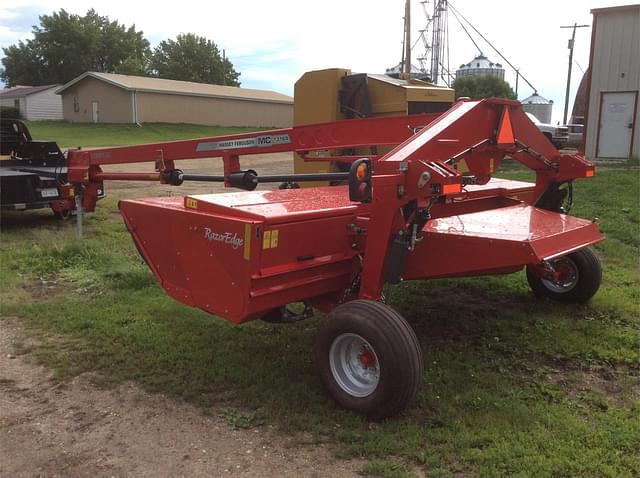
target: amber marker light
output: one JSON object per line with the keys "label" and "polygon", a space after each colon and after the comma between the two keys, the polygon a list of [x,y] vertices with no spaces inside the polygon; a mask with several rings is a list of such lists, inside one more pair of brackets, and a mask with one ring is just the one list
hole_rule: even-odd
{"label": "amber marker light", "polygon": [[367,177],[368,167],[366,163],[361,163],[363,164],[358,165],[356,172],[356,178],[358,181],[362,181]]}
{"label": "amber marker light", "polygon": [[352,163],[349,172],[349,197],[351,201],[362,202],[371,202],[372,194],[371,167],[367,158],[363,158],[357,160]]}
{"label": "amber marker light", "polygon": [[457,183],[453,183],[455,184],[444,184],[442,188],[442,194],[447,195],[447,194],[451,194],[460,193],[461,191],[461,184]]}

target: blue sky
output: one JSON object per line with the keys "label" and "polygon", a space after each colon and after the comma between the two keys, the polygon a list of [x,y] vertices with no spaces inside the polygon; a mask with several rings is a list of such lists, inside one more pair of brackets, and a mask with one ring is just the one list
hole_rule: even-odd
{"label": "blue sky", "polygon": [[[92,7],[99,13],[143,31],[153,46],[180,33],[191,32],[211,39],[219,45],[242,74],[240,79],[244,87],[272,90],[292,95],[294,83],[305,71],[333,67],[349,68],[356,72],[380,73],[400,61],[404,9],[404,0],[325,0],[321,2],[273,0],[269,2],[250,0],[235,2],[185,0],[152,8],[145,2],[95,0],[91,3],[81,0],[4,0],[0,9],[0,48],[31,38],[32,25],[38,24],[38,16],[63,8],[72,13],[83,14]],[[621,0],[539,0],[534,2],[509,0],[478,1],[472,0],[452,0],[452,4],[484,34],[529,80],[543,97],[554,100],[554,122],[562,118],[568,58],[567,41],[571,32],[558,27],[570,24],[591,24],[590,9],[633,2]],[[452,69],[471,60],[477,51],[450,13],[449,17],[450,63]],[[588,65],[590,27],[577,30],[570,107],[584,68]],[[413,0],[413,38],[424,25],[424,17],[418,0]],[[479,44],[484,53],[494,61],[504,63],[486,44]],[[523,99],[533,92],[520,81],[519,99]],[[505,78],[514,87],[516,75],[508,69]]]}

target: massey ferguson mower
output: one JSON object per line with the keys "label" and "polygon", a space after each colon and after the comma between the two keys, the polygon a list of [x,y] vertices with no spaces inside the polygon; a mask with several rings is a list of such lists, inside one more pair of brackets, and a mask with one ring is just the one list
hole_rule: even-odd
{"label": "massey ferguson mower", "polygon": [[[424,365],[418,341],[408,322],[385,302],[384,288],[408,280],[513,273],[525,268],[528,281],[535,294],[562,301],[585,302],[595,294],[602,280],[599,259],[589,247],[603,239],[595,222],[568,216],[573,179],[594,176],[594,166],[578,154],[561,155],[527,117],[517,101],[490,99],[477,101],[461,100],[445,113],[342,121],[248,134],[68,153],[68,177],[87,212],[93,210],[103,180],[148,180],[177,185],[185,181],[218,181],[245,192],[124,200],[118,206],[138,249],[162,287],[172,298],[238,324],[257,319],[285,323],[310,317],[315,309],[328,313],[315,342],[315,359],[319,374],[330,395],[342,406],[378,419],[399,413],[412,402],[421,386]],[[263,154],[293,150],[308,161],[338,160],[352,164],[348,172],[267,176],[240,168],[239,155]],[[174,160],[220,156],[225,164],[223,176],[193,175],[175,168]],[[492,178],[505,155],[536,171],[536,184]],[[102,172],[101,165],[154,161],[156,171],[135,173]],[[328,181],[342,185],[296,189],[303,181]],[[263,182],[282,183],[289,188],[255,191],[256,185]],[[377,154],[381,147],[396,146],[387,153]],[[323,153],[337,151],[346,153],[330,156]],[[368,151],[363,155],[347,154],[356,151]]]}

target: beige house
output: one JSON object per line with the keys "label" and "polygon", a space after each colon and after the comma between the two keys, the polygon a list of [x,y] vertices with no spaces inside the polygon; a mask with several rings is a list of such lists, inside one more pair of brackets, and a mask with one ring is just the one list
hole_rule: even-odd
{"label": "beige house", "polygon": [[106,73],[86,72],[59,88],[56,93],[62,96],[64,120],[71,122],[128,123],[159,122],[170,123],[186,123],[227,126],[280,127],[292,126],[293,98],[277,92],[208,84]]}

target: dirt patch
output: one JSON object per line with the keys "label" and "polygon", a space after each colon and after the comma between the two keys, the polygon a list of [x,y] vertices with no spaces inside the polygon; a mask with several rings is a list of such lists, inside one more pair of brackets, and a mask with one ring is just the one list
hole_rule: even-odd
{"label": "dirt patch", "polygon": [[57,277],[44,278],[40,277],[39,279],[31,281],[23,286],[23,288],[28,295],[35,301],[44,300],[49,300],[53,298],[61,296],[65,293],[65,288],[61,286]]}
{"label": "dirt patch", "polygon": [[631,397],[637,396],[640,391],[640,375],[637,371],[622,365],[617,366],[589,365],[578,365],[569,360],[565,360],[556,364],[546,375],[547,380],[558,385],[573,397],[578,397],[593,393],[602,397],[607,402],[614,405],[624,407],[630,404]]}
{"label": "dirt patch", "polygon": [[0,325],[0,477],[123,476],[247,476],[252,477],[291,476],[328,477],[358,476],[365,463],[360,460],[337,460],[327,445],[302,445],[309,437],[280,434],[270,425],[247,429],[233,429],[223,416],[206,416],[197,408],[161,395],[150,395],[131,382],[108,390],[95,388],[86,374],[67,382],[57,383],[46,368],[29,363],[28,356],[18,355],[16,344],[24,339],[23,329],[17,319],[2,318]]}

